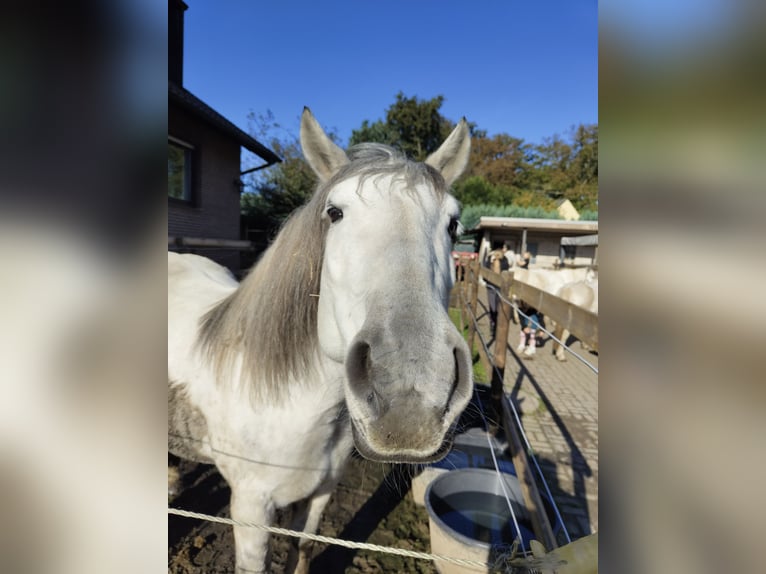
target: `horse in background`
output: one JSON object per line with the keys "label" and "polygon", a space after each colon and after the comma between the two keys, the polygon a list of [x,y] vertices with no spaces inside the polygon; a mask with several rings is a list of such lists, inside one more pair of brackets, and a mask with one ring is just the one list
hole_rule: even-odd
{"label": "horse in background", "polygon": [[[514,281],[520,281],[557,296],[572,304],[598,314],[598,274],[594,269],[587,267],[581,268],[545,269],[527,269],[515,268],[514,273]],[[550,329],[554,336],[565,343],[571,333],[550,320]],[[559,361],[566,361],[566,354],[562,345],[554,341],[553,350],[556,357]],[[515,304],[514,309],[514,320],[518,322],[518,312]],[[518,299],[514,294],[513,299],[514,303],[518,304]]]}
{"label": "horse in background", "polygon": [[[558,291],[556,295],[572,304],[592,312],[597,315],[598,313],[598,278],[589,279],[568,283],[562,286]],[[566,329],[554,323],[553,334],[558,339],[565,345],[571,333]],[[566,354],[563,346],[554,340],[553,348],[556,358],[560,361],[567,361]],[[585,346],[581,341],[581,345],[585,348]]]}
{"label": "horse in background", "polygon": [[[459,204],[447,191],[467,165],[470,148],[469,126],[463,118],[440,148],[421,163],[412,162],[388,146],[364,143],[345,152],[328,137],[307,108],[302,115],[300,139],[305,158],[319,178],[319,185],[306,205],[293,214],[255,267],[239,285],[227,270],[203,257],[168,253],[168,307],[169,451],[186,459],[215,464],[231,488],[231,517],[239,521],[271,525],[278,508],[292,507],[292,528],[313,533],[354,446],[368,460],[397,462],[426,462],[441,459],[449,449],[452,428],[472,395],[472,364],[468,347],[446,312],[455,274],[450,252],[458,231]],[[269,569],[268,534],[256,528],[234,527],[237,572],[263,572]],[[309,555],[304,539],[290,557],[288,571],[307,572]]]}

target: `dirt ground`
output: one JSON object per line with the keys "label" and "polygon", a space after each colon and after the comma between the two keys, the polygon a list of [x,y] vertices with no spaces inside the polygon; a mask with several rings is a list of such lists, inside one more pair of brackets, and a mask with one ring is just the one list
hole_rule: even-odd
{"label": "dirt ground", "polygon": [[[414,503],[411,491],[411,479],[420,469],[411,465],[395,465],[372,462],[355,455],[350,461],[343,477],[324,512],[318,534],[351,540],[392,546],[419,551],[430,551],[428,517],[425,509]],[[234,544],[231,526],[169,515],[169,554],[168,571],[173,574],[234,573]],[[314,543],[311,574],[338,573],[357,574],[394,573],[436,573],[433,562],[373,552],[352,550],[337,546]],[[168,502],[170,506],[214,515],[229,516],[229,487],[213,466],[182,461],[180,466],[183,488],[178,496]],[[272,573],[282,574],[290,542],[286,537],[271,535]],[[461,428],[468,428],[479,423],[466,414],[461,421]],[[280,526],[287,526],[285,517]],[[469,407],[466,413],[477,411]]]}
{"label": "dirt ground", "polygon": [[[421,551],[429,551],[428,519],[425,510],[414,503],[410,489],[412,467],[380,464],[354,457],[323,515],[319,530],[319,534]],[[169,573],[180,574],[234,571],[234,545],[231,527],[169,515]],[[349,574],[387,572],[435,572],[431,562],[314,543],[311,572],[345,572]],[[212,466],[184,463],[183,476],[189,483],[183,493],[171,502],[172,506],[199,510],[199,500],[206,500],[207,512],[228,516],[228,486]],[[272,536],[272,572],[282,574],[290,541],[280,536]]]}

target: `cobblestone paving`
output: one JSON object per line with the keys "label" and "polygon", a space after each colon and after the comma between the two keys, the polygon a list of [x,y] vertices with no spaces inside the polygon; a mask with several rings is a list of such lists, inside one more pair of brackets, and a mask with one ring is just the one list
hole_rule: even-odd
{"label": "cobblestone paving", "polygon": [[[568,355],[567,362],[559,362],[552,353],[552,340],[546,340],[543,346],[538,348],[534,359],[525,359],[515,351],[519,337],[519,325],[510,324],[507,361],[504,380],[505,392],[512,398],[519,409],[523,426],[572,539],[579,538],[598,530],[598,375],[577,359]],[[579,342],[574,342],[571,348],[598,369],[598,356],[581,349]],[[489,340],[488,320],[486,316],[480,320],[482,335]]]}

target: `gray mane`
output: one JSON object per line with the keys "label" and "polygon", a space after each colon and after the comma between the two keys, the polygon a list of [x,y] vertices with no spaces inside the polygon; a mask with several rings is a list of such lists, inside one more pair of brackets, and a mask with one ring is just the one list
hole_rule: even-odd
{"label": "gray mane", "polygon": [[294,212],[285,223],[273,243],[250,271],[237,290],[202,316],[198,341],[199,348],[212,364],[218,380],[230,380],[237,361],[241,357],[242,382],[255,396],[279,398],[283,394],[287,380],[304,381],[310,377],[318,351],[317,317],[318,299],[320,280],[328,222],[323,216],[329,192],[342,181],[359,176],[361,185],[368,179],[391,175],[404,183],[406,189],[412,191],[417,184],[425,183],[439,195],[446,193],[445,182],[439,172],[431,166],[409,160],[401,153],[385,145],[368,143],[351,147],[347,153],[350,161],[325,183],[321,184],[306,204]]}

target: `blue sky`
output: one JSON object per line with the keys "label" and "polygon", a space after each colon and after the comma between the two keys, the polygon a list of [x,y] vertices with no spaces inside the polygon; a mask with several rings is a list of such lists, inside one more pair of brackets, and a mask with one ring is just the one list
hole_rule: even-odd
{"label": "blue sky", "polygon": [[344,144],[364,119],[382,119],[398,92],[424,99],[444,95],[442,114],[455,121],[464,116],[492,134],[503,132],[535,143],[556,133],[563,134],[574,124],[598,122],[597,49],[597,2],[593,0],[439,0],[287,0],[267,2],[252,0],[186,0],[184,86],[246,131],[248,113],[272,111],[277,122],[296,135],[303,106],[308,105],[323,126],[336,130]]}

